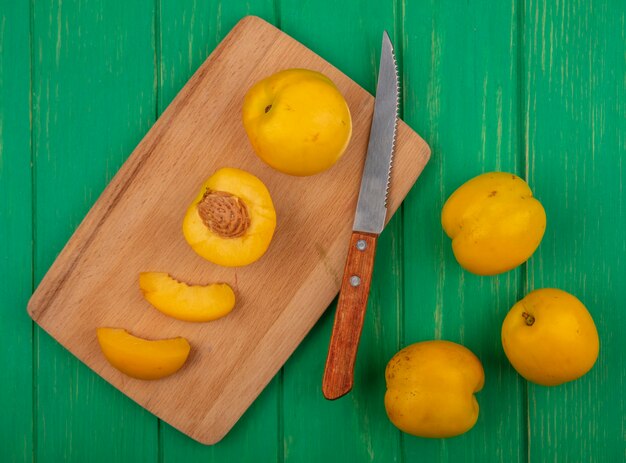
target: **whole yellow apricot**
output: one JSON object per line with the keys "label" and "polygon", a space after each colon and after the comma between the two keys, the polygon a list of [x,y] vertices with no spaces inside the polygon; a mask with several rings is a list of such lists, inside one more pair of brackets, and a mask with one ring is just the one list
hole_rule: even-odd
{"label": "whole yellow apricot", "polygon": [[139,283],[142,293],[147,301],[164,314],[180,320],[194,322],[203,322],[215,320],[224,316],[231,312],[235,304],[235,295],[231,287],[224,283],[216,283],[205,285],[190,285],[172,278],[167,272],[141,272],[139,279]]}
{"label": "whole yellow apricot", "polygon": [[546,215],[542,204],[534,198],[528,184],[521,178],[513,174],[501,172],[493,172],[480,175],[468,181],[458,188],[447,200],[442,211],[442,226],[447,235],[452,239],[453,252],[460,265],[467,270],[478,275],[493,275],[508,271],[528,260],[540,244],[546,228]]}
{"label": "whole yellow apricot", "polygon": [[122,328],[97,328],[97,337],[102,351],[109,363],[115,368],[129,376],[139,379],[148,380],[160,379],[176,372],[183,366],[187,359],[190,351],[190,346],[187,340],[181,337],[161,340],[147,340],[132,335]]}
{"label": "whole yellow apricot", "polygon": [[599,339],[597,330],[591,315],[579,299],[564,291],[557,289],[540,289],[531,292],[511,308],[502,325],[502,343],[506,356],[519,374],[529,381],[546,386],[553,386],[577,379],[585,374],[593,367],[599,352]]}
{"label": "whole yellow apricot", "polygon": [[270,194],[263,182],[250,173],[234,168],[222,168],[213,174],[200,188],[200,192],[189,207],[183,221],[183,233],[186,240],[195,252],[211,262],[224,266],[244,266],[257,260],[266,252],[272,239],[276,224],[276,214]]}
{"label": "whole yellow apricot", "polygon": [[435,438],[452,437],[466,432],[474,426],[479,414],[479,406],[474,394],[482,389],[484,382],[484,372],[481,362],[470,350],[461,345],[448,341],[436,340],[415,343],[399,351],[389,362],[386,369],[387,390],[385,396],[385,406],[388,417],[394,425],[404,432],[421,437]]}
{"label": "whole yellow apricot", "polygon": [[243,107],[243,124],[253,147],[258,156],[269,165],[281,172],[297,176],[306,176],[318,173],[327,169],[337,162],[347,147],[352,133],[352,123],[349,108],[343,96],[331,80],[321,73],[304,69],[289,69],[277,73],[260,81],[251,87],[245,97]]}

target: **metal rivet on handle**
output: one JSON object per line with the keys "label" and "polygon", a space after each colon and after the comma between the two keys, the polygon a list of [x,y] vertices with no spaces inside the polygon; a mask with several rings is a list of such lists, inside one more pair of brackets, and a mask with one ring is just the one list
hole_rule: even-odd
{"label": "metal rivet on handle", "polygon": [[361,281],[360,277],[355,275],[354,275],[350,277],[350,282],[351,286],[356,287],[360,285]]}
{"label": "metal rivet on handle", "polygon": [[363,251],[366,249],[367,245],[366,241],[361,239],[357,241],[356,246],[358,250]]}

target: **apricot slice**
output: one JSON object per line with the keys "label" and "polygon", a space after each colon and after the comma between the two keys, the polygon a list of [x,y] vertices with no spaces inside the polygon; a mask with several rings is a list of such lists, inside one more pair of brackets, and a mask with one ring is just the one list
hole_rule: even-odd
{"label": "apricot slice", "polygon": [[183,233],[186,240],[195,252],[204,258],[219,265],[231,267],[247,265],[257,260],[266,252],[272,239],[276,224],[276,215],[270,194],[263,182],[250,173],[234,168],[222,168],[215,172],[201,187],[199,193],[188,209],[183,221]]}
{"label": "apricot slice", "polygon": [[171,375],[179,370],[187,360],[190,350],[190,346],[187,340],[181,337],[161,340],[147,340],[132,335],[122,328],[97,328],[97,337],[103,353],[111,365],[123,373],[134,378],[145,380],[159,379]]}
{"label": "apricot slice", "polygon": [[166,273],[162,272],[141,272],[139,280],[139,285],[146,300],[162,313],[181,320],[195,322],[205,322],[220,318],[228,314],[233,308],[235,304],[235,295],[232,289],[228,284],[222,283],[203,285],[190,285],[176,280]]}

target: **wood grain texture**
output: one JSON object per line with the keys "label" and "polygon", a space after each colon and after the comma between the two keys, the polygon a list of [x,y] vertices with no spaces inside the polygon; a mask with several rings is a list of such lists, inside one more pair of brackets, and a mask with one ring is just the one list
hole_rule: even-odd
{"label": "wood grain texture", "polygon": [[30,123],[30,10],[28,4],[21,2],[2,2],[0,6],[0,337],[4,344],[0,352],[0,406],[3,411],[0,421],[0,460],[7,462],[27,462],[33,460],[33,414],[32,323],[24,313],[23,308],[32,290],[32,193]]}
{"label": "wood grain texture", "polygon": [[479,421],[470,432],[453,439],[422,439],[406,435],[403,442],[405,461],[474,461],[478,462],[525,461],[525,385],[508,363],[501,346],[500,331],[504,317],[519,295],[520,269],[495,277],[479,277],[463,270],[453,256],[450,241],[441,228],[441,209],[448,196],[465,181],[482,172],[500,170],[523,174],[522,152],[519,145],[518,60],[518,9],[516,3],[480,1],[460,2],[435,0],[423,2],[407,2],[404,19],[404,80],[411,85],[405,89],[404,118],[425,136],[434,151],[431,161],[404,204],[404,287],[403,346],[428,339],[445,339],[463,344],[478,356],[485,369],[485,388],[476,396],[480,407]]}
{"label": "wood grain texture", "polygon": [[[401,460],[400,433],[387,419],[382,398],[385,392],[384,367],[399,347],[399,311],[401,307],[401,213],[396,213],[379,238],[377,255],[365,322],[359,349],[359,357],[355,369],[355,384],[351,393],[342,399],[330,403],[322,395],[320,379],[323,373],[334,316],[334,307],[330,308],[284,367],[284,416],[283,435],[285,461],[344,461],[348,462],[379,461],[392,462]],[[366,2],[355,0],[338,2],[322,1],[280,1],[281,27],[334,64],[370,92],[374,92],[379,61],[381,33],[387,29],[395,46],[400,42],[400,32],[396,26],[397,11],[394,3]],[[411,84],[401,81],[401,87]]]}
{"label": "wood grain texture", "polygon": [[[29,303],[29,314],[47,331],[95,371],[147,409],[200,442],[213,444],[223,437],[287,359],[338,291],[337,277],[344,263],[359,183],[369,131],[374,98],[333,67],[258,17],[247,17],[237,25],[190,80],[125,163],[56,260]],[[287,177],[268,168],[252,153],[240,120],[239,107],[250,84],[280,69],[302,67],[318,70],[331,77],[345,97],[353,115],[353,140],[341,160],[327,174],[305,178]],[[203,180],[221,166],[240,167],[262,178],[271,192],[279,219],[274,241],[262,261],[243,268],[222,268],[206,263],[189,249],[180,232],[180,218]],[[208,324],[183,324],[147,309],[136,287],[139,271],[165,269],[186,281],[225,281],[232,285],[239,296],[238,309],[224,319]],[[186,368],[169,378],[152,382],[132,380],[112,368],[101,355],[93,332],[97,326],[125,326],[141,337],[186,336],[195,348]],[[399,174],[390,189],[389,210],[393,214],[423,168],[430,154],[427,145],[400,121],[395,160]],[[80,286],[70,284],[78,278]]]}
{"label": "wood grain texture", "polygon": [[[223,38],[243,16],[254,14],[274,24],[274,2],[270,0],[249,3],[217,0],[160,0],[157,4],[159,8],[158,20],[159,42],[159,74],[158,97],[159,115],[165,109],[187,81]],[[269,384],[219,445],[206,446],[190,439],[182,433],[163,422],[160,429],[161,454],[163,463],[184,461],[221,462],[231,460],[235,454],[238,462],[279,461],[282,445],[277,437],[280,418],[280,379],[277,375]]]}
{"label": "wood grain texture", "polygon": [[576,295],[587,307],[595,321],[600,337],[600,355],[592,371],[577,381],[551,388],[530,385],[528,398],[529,454],[531,461],[590,462],[624,461],[626,457],[625,423],[626,343],[624,336],[626,300],[626,215],[624,190],[626,142],[626,79],[625,37],[626,3],[619,1],[605,1],[592,4],[578,1],[560,3],[531,0],[525,2],[524,31],[524,68],[527,74],[524,89],[526,161],[530,179],[538,197],[542,198],[548,219],[546,233],[539,251],[529,264],[526,290],[555,286]]}
{"label": "wood grain texture", "polygon": [[[34,281],[39,281],[107,183],[130,152],[155,120],[154,37],[153,25],[154,3],[148,0],[97,1],[81,4],[51,0],[33,3],[32,29],[33,39],[33,139],[35,184]],[[35,381],[34,398],[35,460],[43,462],[73,461],[78,462],[153,461],[158,455],[157,420],[99,378],[38,327],[35,332]],[[90,284],[80,279],[69,283],[75,285]]]}
{"label": "wood grain texture", "polygon": [[[624,461],[624,289],[623,285],[626,224],[623,203],[625,137],[624,2],[620,0],[557,2],[518,0],[513,2],[402,0],[384,3],[375,0],[317,1],[131,0],[127,2],[33,0],[29,30],[27,1],[1,2],[0,174],[0,331],[3,337],[0,430],[0,461],[93,461],[278,462],[545,461]],[[207,448],[161,422],[127,399],[36,328],[33,340],[23,307],[31,285],[28,223],[35,219],[36,279],[41,277],[103,188],[171,99],[234,24],[248,11],[273,21],[373,93],[382,28],[390,30],[402,70],[404,119],[434,146],[432,161],[380,238],[352,394],[330,403],[321,396],[321,380],[334,314],[332,306],[320,319],[284,367],[223,441]],[[439,223],[440,208],[448,193],[483,168],[525,172],[549,214],[546,237],[527,269],[497,279],[473,277],[459,270]],[[486,388],[478,396],[482,414],[476,428],[461,438],[431,441],[399,433],[387,420],[383,405],[385,364],[400,347],[433,336],[461,340],[477,351],[486,368]],[[555,285],[579,295],[595,317],[601,337],[601,355],[589,378],[558,388],[527,387],[507,365],[499,346],[499,325],[510,305],[529,288]],[[29,148],[33,136],[35,182],[34,215],[25,207],[31,182]],[[32,94],[33,132],[30,127],[24,92]],[[28,42],[32,45],[32,93],[28,65],[31,59]]]}
{"label": "wood grain texture", "polygon": [[322,385],[322,391],[325,397],[330,400],[335,400],[350,392],[354,382],[354,368],[363,327],[373,273],[374,261],[376,253],[377,235],[359,232],[353,232],[350,241],[331,335]]}

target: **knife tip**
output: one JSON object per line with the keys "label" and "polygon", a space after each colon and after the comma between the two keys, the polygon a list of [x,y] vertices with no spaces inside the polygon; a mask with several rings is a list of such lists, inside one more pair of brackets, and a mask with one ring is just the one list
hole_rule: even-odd
{"label": "knife tip", "polygon": [[387,46],[389,48],[392,50],[393,50],[393,45],[389,35],[387,31],[385,30],[383,30],[383,36],[382,41],[383,47]]}

